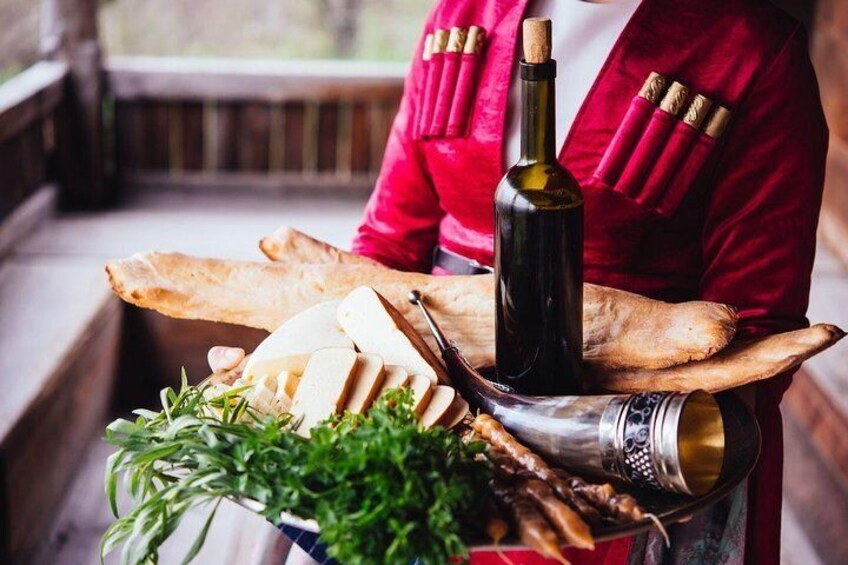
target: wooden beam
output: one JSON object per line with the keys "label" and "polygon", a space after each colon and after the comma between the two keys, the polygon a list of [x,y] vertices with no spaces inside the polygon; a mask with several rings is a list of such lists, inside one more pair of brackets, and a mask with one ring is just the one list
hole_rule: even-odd
{"label": "wooden beam", "polygon": [[827,168],[819,231],[825,244],[840,260],[844,266],[848,267],[848,143],[833,133],[830,137],[830,146],[827,161]]}
{"label": "wooden beam", "polygon": [[406,64],[324,60],[308,61],[282,61],[161,57],[110,57],[105,64],[108,90],[118,100],[156,99],[160,100],[203,101],[211,98],[220,101],[282,102],[307,100],[314,101],[349,99],[369,100],[376,99],[396,99],[400,97],[407,68]]}
{"label": "wooden beam", "polygon": [[21,132],[34,122],[42,119],[51,113],[62,100],[65,85],[64,81],[68,73],[68,65],[61,62],[39,62],[0,86],[0,143]]}
{"label": "wooden beam", "polygon": [[102,102],[103,88],[101,51],[98,43],[97,0],[42,0],[42,31],[41,44],[42,54],[48,59],[68,63],[70,78],[67,93],[67,103],[60,113],[57,123],[57,179],[62,190],[62,203],[69,207],[102,207],[111,200],[103,177]]}
{"label": "wooden beam", "polygon": [[338,174],[332,173],[322,173],[304,174],[300,172],[273,171],[269,173],[220,171],[218,172],[186,172],[179,174],[171,174],[167,172],[143,172],[123,174],[120,179],[122,187],[129,190],[177,192],[223,192],[265,194],[309,196],[322,196],[362,198],[370,194],[376,179],[376,175],[369,173]]}

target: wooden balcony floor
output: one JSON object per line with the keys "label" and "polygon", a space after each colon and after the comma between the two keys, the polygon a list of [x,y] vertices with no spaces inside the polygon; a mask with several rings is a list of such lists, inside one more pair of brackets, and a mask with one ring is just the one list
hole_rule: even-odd
{"label": "wooden balcony floor", "polygon": [[259,196],[235,197],[231,194],[202,196],[193,191],[189,194],[138,194],[118,209],[106,212],[66,214],[50,220],[17,248],[17,256],[65,255],[90,257],[102,267],[102,259],[123,257],[136,252],[148,250],[168,250],[200,255],[241,259],[264,260],[257,244],[260,238],[286,224],[326,240],[332,244],[347,247],[362,213],[364,200],[355,198],[275,199]]}

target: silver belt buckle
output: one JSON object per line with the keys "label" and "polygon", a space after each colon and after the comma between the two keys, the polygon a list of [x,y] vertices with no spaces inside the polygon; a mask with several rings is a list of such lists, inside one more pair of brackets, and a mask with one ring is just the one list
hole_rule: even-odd
{"label": "silver belt buckle", "polygon": [[471,268],[480,271],[486,272],[491,274],[494,273],[494,269],[486,265],[481,264],[480,262],[475,259],[470,259],[472,260],[468,260],[468,263]]}

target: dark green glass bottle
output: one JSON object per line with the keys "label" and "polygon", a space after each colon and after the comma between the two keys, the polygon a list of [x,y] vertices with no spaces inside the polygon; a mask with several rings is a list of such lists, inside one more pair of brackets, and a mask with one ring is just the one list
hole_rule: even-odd
{"label": "dark green glass bottle", "polygon": [[522,104],[521,139],[521,159],[506,173],[497,190],[495,201],[496,226],[495,251],[497,324],[496,329],[497,381],[521,393],[536,395],[572,395],[581,393],[583,258],[583,199],[579,185],[573,175],[558,162],[555,150],[555,88],[556,62],[548,57],[544,61],[532,63],[522,59],[520,66]]}

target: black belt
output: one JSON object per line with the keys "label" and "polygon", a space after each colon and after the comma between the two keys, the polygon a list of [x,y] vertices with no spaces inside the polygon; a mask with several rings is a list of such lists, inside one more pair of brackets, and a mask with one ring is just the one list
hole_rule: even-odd
{"label": "black belt", "polygon": [[490,274],[494,272],[493,268],[482,264],[475,260],[467,258],[436,245],[433,254],[433,264],[455,275],[469,275]]}

